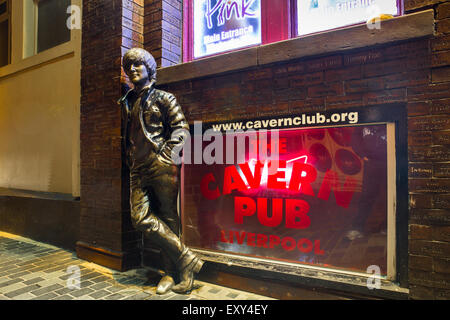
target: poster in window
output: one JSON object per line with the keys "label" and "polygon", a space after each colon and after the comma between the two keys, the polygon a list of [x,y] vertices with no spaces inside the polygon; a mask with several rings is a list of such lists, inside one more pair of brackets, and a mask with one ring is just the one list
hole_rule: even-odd
{"label": "poster in window", "polygon": [[365,22],[371,18],[383,14],[398,15],[397,0],[298,0],[297,5],[298,19],[297,23],[298,27],[298,35],[303,35],[332,29],[358,23]]}
{"label": "poster in window", "polygon": [[260,0],[194,0],[194,57],[198,58],[261,43],[261,7]]}
{"label": "poster in window", "polygon": [[[183,216],[183,236],[186,244],[197,249],[210,250],[278,261],[359,272],[365,272],[369,265],[378,265],[383,275],[387,273],[387,165],[387,124],[369,124],[356,126],[278,130],[278,141],[271,144],[270,131],[264,145],[259,134],[248,139],[244,160],[235,164],[183,164],[182,206]],[[257,148],[268,148],[267,155],[274,147],[278,152],[278,161],[260,159],[261,152]],[[233,140],[224,135],[223,144]],[[204,149],[209,143],[203,142]],[[237,137],[240,133],[231,133]],[[235,155],[239,152],[235,147]],[[256,143],[257,149],[252,147]]]}

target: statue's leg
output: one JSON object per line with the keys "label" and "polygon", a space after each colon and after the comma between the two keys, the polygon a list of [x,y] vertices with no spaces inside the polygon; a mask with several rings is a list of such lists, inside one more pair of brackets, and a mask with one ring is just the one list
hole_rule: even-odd
{"label": "statue's leg", "polygon": [[153,178],[149,184],[151,200],[158,215],[158,219],[162,222],[160,227],[166,231],[163,231],[171,235],[171,241],[177,242],[177,248],[181,250],[172,255],[167,250],[165,252],[176,265],[180,276],[180,283],[173,287],[172,290],[179,293],[184,293],[188,292],[192,289],[194,281],[194,272],[198,273],[202,267],[203,263],[197,256],[182,243],[179,237],[180,223],[180,219],[177,208],[178,182],[176,167],[174,165],[174,172],[170,171]]}
{"label": "statue's leg", "polygon": [[[141,182],[147,178],[140,173],[132,173],[130,176],[130,198],[131,218],[133,226],[138,230],[144,233],[144,236],[148,236],[148,229],[157,228],[158,223],[156,220],[156,216],[153,215],[150,200],[152,197],[149,193],[148,188],[145,187],[145,183]],[[175,283],[173,276],[177,273],[173,263],[163,249],[161,252],[164,256],[162,258],[162,262],[165,273],[166,273],[159,282],[156,290],[158,294],[164,294],[171,290]]]}

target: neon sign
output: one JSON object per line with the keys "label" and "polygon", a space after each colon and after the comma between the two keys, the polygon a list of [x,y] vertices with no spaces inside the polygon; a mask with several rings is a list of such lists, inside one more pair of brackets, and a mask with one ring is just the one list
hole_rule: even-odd
{"label": "neon sign", "polygon": [[[383,228],[387,222],[386,188],[387,156],[386,125],[365,125],[367,126],[308,129],[288,129],[279,131],[279,142],[272,145],[278,149],[279,159],[263,160],[256,154],[259,150],[248,148],[241,164],[184,164],[183,175],[183,232],[185,242],[191,247],[300,263],[306,262],[325,267],[348,268],[337,253],[342,245],[351,246],[344,239],[345,232],[351,228],[353,221],[361,220],[365,232],[371,228]],[[378,234],[376,238],[377,250],[370,253],[380,267],[386,266],[386,257],[383,250],[387,247],[386,237]],[[351,264],[352,269],[365,271],[368,266],[359,262]],[[360,253],[356,246],[352,254],[356,258]],[[253,145],[249,139],[248,146]]]}
{"label": "neon sign", "polygon": [[194,57],[197,58],[213,54],[261,43],[261,19],[260,0],[194,0]]}
{"label": "neon sign", "polygon": [[370,19],[381,14],[388,14],[395,15],[400,14],[397,5],[397,0],[297,0],[298,24],[298,35],[304,35],[358,23],[365,22]]}
{"label": "neon sign", "polygon": [[233,0],[218,0],[214,6],[211,6],[212,0],[206,0],[207,6],[205,15],[207,20],[208,29],[212,29],[213,27],[212,17],[214,13],[218,12],[217,17],[217,26],[221,26],[225,24],[225,22],[230,20],[234,17],[238,20],[256,16],[256,13],[249,9],[251,5],[256,1],[254,0],[243,0],[239,1]]}

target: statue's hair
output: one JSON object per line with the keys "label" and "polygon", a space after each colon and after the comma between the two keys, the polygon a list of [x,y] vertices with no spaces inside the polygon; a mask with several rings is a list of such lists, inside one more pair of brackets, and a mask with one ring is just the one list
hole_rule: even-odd
{"label": "statue's hair", "polygon": [[156,80],[156,62],[152,55],[147,51],[141,48],[133,48],[128,50],[123,57],[123,66],[126,72],[130,68],[132,64],[136,62],[140,62],[144,64],[150,77],[151,78]]}

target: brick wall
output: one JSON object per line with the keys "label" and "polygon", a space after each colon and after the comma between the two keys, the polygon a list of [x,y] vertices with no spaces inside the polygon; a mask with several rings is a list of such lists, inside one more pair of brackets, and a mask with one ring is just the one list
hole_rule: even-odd
{"label": "brick wall", "polygon": [[135,264],[135,260],[139,235],[132,229],[129,216],[127,180],[126,168],[123,162],[121,146],[121,111],[116,102],[120,97],[123,77],[121,65],[121,56],[127,48],[143,45],[143,1],[135,0],[84,0],[83,5],[83,27],[81,84],[82,88],[81,109],[81,197],[80,240],[76,245],[79,257],[118,269],[125,269],[128,264]]}
{"label": "brick wall", "polygon": [[177,64],[182,62],[182,34],[183,30],[182,21],[182,0],[145,0],[145,10],[144,47],[153,54],[159,67],[165,67]]}

